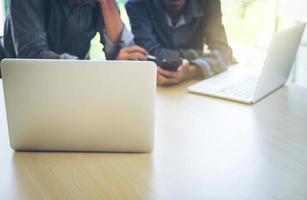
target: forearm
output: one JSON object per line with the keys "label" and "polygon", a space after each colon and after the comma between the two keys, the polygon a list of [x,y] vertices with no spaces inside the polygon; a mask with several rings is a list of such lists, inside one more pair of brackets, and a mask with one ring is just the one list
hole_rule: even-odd
{"label": "forearm", "polygon": [[213,50],[210,54],[206,54],[205,56],[191,61],[191,63],[197,66],[201,69],[203,76],[203,78],[209,78],[226,70],[231,63],[221,52],[217,50]]}
{"label": "forearm", "polygon": [[62,59],[77,60],[78,58],[78,57],[67,53],[59,54],[56,53],[52,51],[48,50],[44,50],[40,51],[27,51],[27,53],[21,51],[17,51],[18,53],[17,57],[20,58],[38,59]]}
{"label": "forearm", "polygon": [[35,50],[23,51],[17,51],[17,58],[21,58],[36,59],[61,59],[61,55],[60,54],[56,54],[55,52],[47,50],[42,50],[38,51],[34,49]]}
{"label": "forearm", "polygon": [[34,59],[32,58],[39,59],[58,59],[60,58],[60,54],[58,54],[55,52],[49,49],[45,40],[38,37],[33,38],[29,35],[24,34],[23,35],[24,31],[20,31],[20,29],[15,29],[14,36],[13,34],[14,42],[13,46],[14,46],[17,58],[25,58]]}
{"label": "forearm", "polygon": [[199,66],[192,64],[190,65],[189,66],[189,73],[188,77],[189,75],[188,79],[190,80],[197,79],[203,79],[204,76],[202,70]]}
{"label": "forearm", "polygon": [[103,15],[105,27],[106,32],[108,36],[113,43],[118,43],[120,40],[124,25],[120,17],[120,14],[116,4],[115,0],[100,0],[101,10],[103,14]]}
{"label": "forearm", "polygon": [[79,58],[75,56],[67,53],[59,54],[45,47],[45,46],[41,41],[37,40],[36,43],[29,42],[22,45],[13,44],[16,50],[17,58],[40,59],[77,59]]}
{"label": "forearm", "polygon": [[[160,44],[152,43],[151,45],[145,44],[147,45],[143,45],[140,43],[136,43],[139,45],[144,47],[150,52],[148,53],[156,57],[157,57],[158,64],[162,65],[164,59],[168,60],[179,59],[185,59],[189,61],[191,61],[204,56],[204,55],[202,52],[202,51],[194,49],[170,49],[161,47]],[[151,47],[156,47],[153,49],[151,49]]]}

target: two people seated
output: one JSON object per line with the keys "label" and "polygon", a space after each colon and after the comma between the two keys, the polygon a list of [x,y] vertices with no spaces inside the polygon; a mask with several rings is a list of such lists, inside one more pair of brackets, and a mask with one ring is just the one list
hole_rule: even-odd
{"label": "two people seated", "polygon": [[[121,19],[119,11],[115,0],[10,0],[10,7],[5,26],[3,46],[5,57],[10,58],[68,59],[89,59],[90,40],[99,32],[107,60],[147,60],[148,55],[155,56],[158,67],[157,80],[158,85],[174,85],[186,80],[200,78],[198,79],[208,78],[225,70],[233,62],[232,51],[228,44],[222,20],[221,5],[219,0],[127,0],[126,8],[131,24],[132,33],[128,31]],[[176,72],[165,70],[163,60],[182,59],[189,61],[181,64]]]}

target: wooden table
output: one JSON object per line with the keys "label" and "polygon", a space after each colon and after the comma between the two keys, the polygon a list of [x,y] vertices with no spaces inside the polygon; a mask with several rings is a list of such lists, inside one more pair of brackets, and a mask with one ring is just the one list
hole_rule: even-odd
{"label": "wooden table", "polygon": [[307,90],[294,86],[287,86],[253,106],[245,105],[187,93],[186,89],[190,82],[174,87],[158,88],[157,100],[156,129],[155,150],[150,154],[76,153],[15,153],[10,149],[9,144],[1,83],[0,88],[0,129],[0,199],[6,200],[15,199],[35,199],[39,200],[50,199],[54,200],[61,199],[158,199],[178,199],[243,200],[307,200]]}

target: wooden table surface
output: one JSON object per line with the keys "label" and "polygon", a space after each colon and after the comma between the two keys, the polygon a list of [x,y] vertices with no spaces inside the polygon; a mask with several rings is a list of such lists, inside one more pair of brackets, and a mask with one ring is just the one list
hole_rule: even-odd
{"label": "wooden table surface", "polygon": [[151,154],[92,153],[16,153],[10,149],[9,144],[2,88],[2,81],[0,84],[0,199],[6,200],[17,199],[27,200],[88,199],[175,199],[246,200],[307,200],[307,90],[294,86],[285,87],[253,106],[245,105],[187,93],[186,89],[190,82],[174,87],[159,88],[157,94],[157,102],[155,148]]}

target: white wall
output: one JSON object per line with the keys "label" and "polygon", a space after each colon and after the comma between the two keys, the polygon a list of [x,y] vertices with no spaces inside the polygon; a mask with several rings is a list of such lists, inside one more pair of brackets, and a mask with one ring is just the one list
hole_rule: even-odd
{"label": "white wall", "polygon": [[279,13],[281,16],[293,19],[298,19],[302,20],[307,21],[307,11],[306,13],[307,0],[278,0],[279,6]]}

